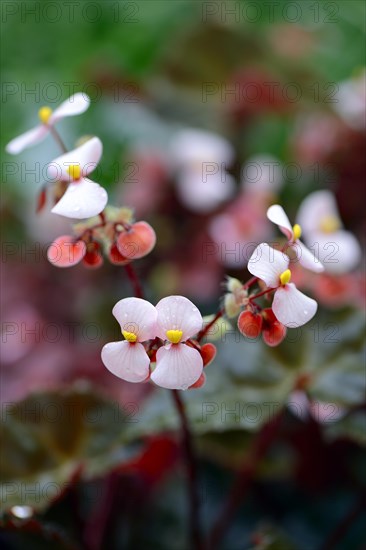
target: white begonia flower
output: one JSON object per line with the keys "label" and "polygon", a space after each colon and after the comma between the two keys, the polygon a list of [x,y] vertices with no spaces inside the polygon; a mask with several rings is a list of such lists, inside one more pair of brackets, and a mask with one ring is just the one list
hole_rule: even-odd
{"label": "white begonia flower", "polygon": [[301,265],[306,268],[315,272],[320,272],[324,271],[324,267],[318,258],[299,240],[302,233],[301,225],[297,224],[292,226],[282,206],[275,204],[270,207],[267,211],[267,216],[269,220],[276,224],[289,241],[289,246],[294,250]]}
{"label": "white begonia flower", "polygon": [[177,171],[177,187],[178,195],[183,205],[194,212],[205,214],[214,210],[227,200],[231,198],[235,190],[235,179],[226,171],[234,159],[234,151],[230,143],[225,139],[213,133],[194,129],[187,129],[179,132],[173,139],[171,149],[171,155],[173,166]]}
{"label": "white begonia flower", "polygon": [[169,389],[178,389],[185,390],[199,379],[203,370],[203,361],[199,352],[184,342],[199,332],[203,325],[203,319],[197,307],[189,300],[182,296],[172,296],[161,299],[156,307],[157,313],[157,336],[170,343],[158,349],[156,356],[156,366],[150,377],[156,385]]}
{"label": "white begonia flower", "polygon": [[346,123],[354,129],[359,130],[365,130],[366,124],[366,71],[364,68],[358,75],[350,79],[340,82],[338,86],[337,96],[337,100],[333,105],[335,110]]}
{"label": "white begonia flower", "polygon": [[85,177],[95,169],[99,162],[102,155],[103,146],[99,138],[94,137],[79,147],[57,158],[48,165],[47,172],[50,179],[69,183],[65,193],[53,208],[52,212],[69,218],[82,219],[91,217],[97,215],[103,210],[107,203],[108,197],[107,192],[98,184]]}
{"label": "white begonia flower", "polygon": [[347,273],[357,266],[361,259],[362,253],[361,247],[356,238],[352,233],[346,230],[342,229],[342,222],[340,218],[336,200],[332,192],[325,190],[321,190],[310,194],[305,198],[300,207],[297,218],[298,222],[301,226],[306,243],[315,250],[317,256],[323,264],[326,271],[330,273],[339,274]]}
{"label": "white begonia flower", "polygon": [[156,334],[157,309],[147,301],[139,298],[126,298],[119,301],[114,307],[112,312],[120,325],[125,340],[117,342],[112,342],[105,345],[102,350],[101,357],[104,364],[109,371],[116,376],[126,381],[136,383],[145,381],[149,375],[149,371],[150,359],[146,352],[142,342],[155,338]]}
{"label": "white begonia flower", "polygon": [[56,122],[66,117],[73,116],[81,114],[87,110],[90,104],[90,100],[88,96],[83,93],[76,93],[63,102],[60,106],[53,111],[50,107],[45,106],[39,109],[38,114],[41,124],[15,138],[8,143],[6,147],[6,151],[11,154],[17,154],[21,152],[26,148],[31,146],[43,140]]}
{"label": "white begonia flower", "polygon": [[291,276],[291,272],[289,268],[289,258],[284,253],[274,249],[266,243],[261,243],[254,251],[248,263],[248,269],[251,274],[264,281],[269,289],[275,289],[275,291],[272,305],[272,309],[277,319],[284,325],[291,328],[299,327],[303,325],[313,318],[317,310],[317,302],[300,292],[293,283],[290,283]]}

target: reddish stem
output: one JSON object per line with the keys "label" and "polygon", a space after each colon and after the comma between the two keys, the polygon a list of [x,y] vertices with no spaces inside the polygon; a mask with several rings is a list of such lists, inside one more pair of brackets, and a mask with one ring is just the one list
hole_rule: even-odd
{"label": "reddish stem", "polygon": [[[186,468],[188,477],[189,509],[191,548],[195,550],[202,550],[199,513],[199,502],[197,486],[197,481],[196,462],[194,456],[192,437],[185,409],[184,404],[177,390],[171,390],[175,406],[180,419],[182,438],[182,445],[185,457]],[[144,298],[143,289],[132,264],[126,264],[125,269],[134,289],[135,296],[139,298]]]}
{"label": "reddish stem", "polygon": [[224,315],[224,310],[222,307],[216,314],[213,320],[206,325],[198,334],[197,339],[198,342],[201,342],[202,340],[206,335],[208,333],[210,329],[217,321],[219,319]]}
{"label": "reddish stem", "polygon": [[275,290],[277,290],[274,288],[267,288],[267,289],[255,295],[250,297],[249,300],[250,301],[251,301],[258,298]]}
{"label": "reddish stem", "polygon": [[209,537],[207,546],[210,550],[218,547],[228,528],[238,507],[245,497],[259,464],[276,438],[280,427],[284,411],[280,411],[266,424],[262,428],[253,441],[252,446],[247,459],[243,466],[235,478],[228,496],[219,516],[216,520],[213,528]]}
{"label": "reddish stem", "polygon": [[321,547],[321,550],[332,550],[338,547],[339,544],[346,534],[351,525],[364,510],[366,503],[366,493],[363,493],[357,501],[353,505],[346,515],[341,521],[337,523],[335,530],[331,533],[325,542]]}
{"label": "reddish stem", "polygon": [[135,297],[144,299],[144,294],[142,286],[139,280],[135,270],[132,264],[131,263],[124,266],[129,279],[133,287],[134,291]]}
{"label": "reddish stem", "polygon": [[64,143],[59,134],[53,126],[49,126],[49,129],[51,134],[62,151],[63,153],[67,153],[68,151],[68,150]]}
{"label": "reddish stem", "polygon": [[200,528],[199,513],[199,497],[197,487],[197,471],[192,442],[192,436],[190,431],[184,404],[178,390],[172,390],[172,394],[175,405],[180,418],[182,434],[182,445],[185,456],[188,477],[189,497],[190,507],[189,505],[190,527],[190,537],[191,543],[190,548],[197,550],[203,550],[203,547]]}
{"label": "reddish stem", "polygon": [[257,280],[258,282],[258,277],[254,276],[253,277],[249,279],[246,283],[243,284],[243,289],[246,289],[253,285]]}

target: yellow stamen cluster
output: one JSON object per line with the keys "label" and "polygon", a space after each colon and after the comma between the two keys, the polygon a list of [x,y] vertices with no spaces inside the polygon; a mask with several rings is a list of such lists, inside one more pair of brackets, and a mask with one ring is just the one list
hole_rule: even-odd
{"label": "yellow stamen cluster", "polygon": [[320,228],[322,232],[327,233],[332,233],[336,231],[340,228],[341,224],[339,218],[336,216],[327,216],[322,219],[320,223]]}
{"label": "yellow stamen cluster", "polygon": [[181,340],[183,333],[181,330],[167,330],[166,333],[167,338],[170,342],[174,344],[178,344]]}
{"label": "yellow stamen cluster", "polygon": [[128,342],[133,343],[137,341],[137,336],[135,333],[122,330],[122,334],[124,337]]}
{"label": "yellow stamen cluster", "polygon": [[67,169],[68,174],[70,175],[73,180],[77,180],[80,179],[81,175],[81,169],[79,165],[70,165]]}
{"label": "yellow stamen cluster", "polygon": [[41,108],[40,108],[38,112],[38,115],[40,120],[43,124],[47,124],[52,114],[52,110],[50,107],[45,106]]}
{"label": "yellow stamen cluster", "polygon": [[290,282],[291,278],[291,271],[290,269],[286,269],[280,276],[280,279],[281,285],[285,285]]}
{"label": "yellow stamen cluster", "polygon": [[298,240],[301,236],[302,232],[301,226],[299,224],[295,224],[293,227],[293,236],[294,240]]}

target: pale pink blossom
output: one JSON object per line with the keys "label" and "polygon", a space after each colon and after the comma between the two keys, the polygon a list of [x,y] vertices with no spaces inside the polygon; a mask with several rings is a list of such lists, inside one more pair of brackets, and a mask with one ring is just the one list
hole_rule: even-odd
{"label": "pale pink blossom", "polygon": [[15,138],[8,143],[6,147],[6,151],[11,154],[17,154],[21,152],[25,149],[43,140],[56,122],[66,117],[73,116],[83,113],[89,108],[90,100],[88,96],[82,93],[76,93],[63,102],[60,106],[53,111],[48,107],[42,107],[38,113],[41,124]]}
{"label": "pale pink blossom", "polygon": [[191,211],[201,214],[211,212],[233,196],[236,187],[234,179],[227,171],[228,167],[232,164],[234,157],[234,151],[230,143],[222,137],[210,132],[194,129],[186,129],[181,131],[173,138],[170,152],[173,166],[177,173],[177,192],[182,204]]}
{"label": "pale pink blossom", "polygon": [[104,364],[111,373],[120,378],[129,382],[142,382],[148,379],[150,373],[149,369],[150,361],[142,342],[155,338],[156,332],[157,311],[154,306],[147,301],[139,298],[126,298],[119,301],[114,307],[112,312],[120,325],[122,333],[125,339],[122,341],[109,343],[104,346],[101,353],[101,357]]}
{"label": "pale pink blossom", "polygon": [[251,274],[264,281],[269,289],[275,289],[272,305],[272,309],[276,317],[283,325],[293,328],[303,325],[312,319],[317,310],[317,302],[300,292],[293,283],[290,283],[291,273],[289,266],[290,261],[288,256],[282,252],[274,249],[266,243],[262,243],[254,251],[248,263],[248,269]]}
{"label": "pale pink blossom", "polygon": [[324,271],[324,267],[317,257],[301,242],[300,238],[302,230],[299,224],[292,226],[282,206],[275,204],[270,207],[267,211],[267,215],[268,219],[277,225],[281,231],[287,238],[289,242],[289,247],[294,250],[299,262],[302,266],[315,272],[320,272]]}
{"label": "pale pink blossom", "polygon": [[108,198],[107,193],[100,185],[92,181],[86,177],[95,169],[101,158],[103,149],[101,141],[98,137],[94,137],[79,147],[58,157],[48,165],[47,172],[50,179],[52,180],[65,182],[69,184],[65,193],[53,208],[52,212],[69,218],[82,219],[91,217],[97,215],[103,210],[107,203]]}
{"label": "pale pink blossom", "polygon": [[156,358],[156,366],[150,377],[156,385],[169,389],[179,389],[184,390],[191,386],[200,378],[203,368],[203,360],[198,350],[184,343],[202,329],[203,319],[197,307],[189,300],[182,296],[171,296],[162,299],[156,306],[157,314],[157,336],[168,343],[157,350]]}
{"label": "pale pink blossom", "polygon": [[342,274],[349,272],[359,264],[362,253],[361,248],[355,236],[350,232],[344,229],[339,213],[335,197],[332,192],[326,190],[322,190],[309,194],[302,203],[299,210],[297,218],[298,222],[301,226],[306,243],[314,250],[316,255],[329,273]]}

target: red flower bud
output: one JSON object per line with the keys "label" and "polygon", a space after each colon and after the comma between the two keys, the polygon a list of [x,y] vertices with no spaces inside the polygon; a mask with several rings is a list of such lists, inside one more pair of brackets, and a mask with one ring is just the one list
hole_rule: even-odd
{"label": "red flower bud", "polygon": [[154,230],[148,223],[141,221],[132,225],[131,228],[120,233],[116,242],[120,254],[129,260],[138,259],[147,255],[154,248],[156,241],[156,235]]}
{"label": "red flower bud", "polygon": [[264,318],[263,323],[263,330],[262,334],[264,342],[271,347],[274,347],[280,344],[284,339],[286,337],[287,329],[283,324],[278,321],[270,307],[262,312]]}
{"label": "red flower bud", "polygon": [[216,355],[217,351],[215,345],[211,343],[205,343],[201,348],[200,353],[202,357],[203,361],[203,366],[205,367],[211,363],[214,359]]}
{"label": "red flower bud", "polygon": [[262,316],[247,310],[242,312],[239,316],[238,321],[238,328],[241,333],[245,336],[249,338],[254,339],[258,337],[261,333],[262,328],[263,320]]}
{"label": "red flower bud", "polygon": [[123,256],[119,251],[116,244],[114,243],[110,248],[108,257],[110,262],[115,265],[126,265],[131,262],[130,261],[130,260]]}

